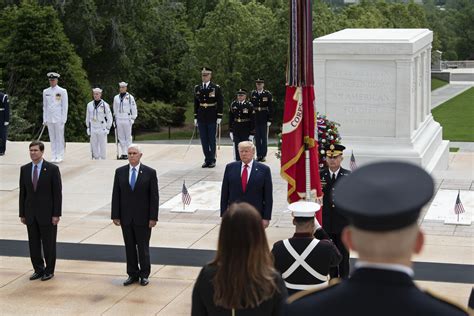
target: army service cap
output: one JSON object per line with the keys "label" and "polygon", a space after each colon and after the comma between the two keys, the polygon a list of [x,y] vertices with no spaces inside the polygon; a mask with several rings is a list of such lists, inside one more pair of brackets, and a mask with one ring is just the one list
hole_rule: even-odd
{"label": "army service cap", "polygon": [[238,95],[247,95],[247,90],[245,89],[241,89],[243,88],[239,89],[236,93]]}
{"label": "army service cap", "polygon": [[211,69],[207,67],[203,67],[201,70],[201,74],[204,75],[210,74],[212,73],[212,69]]}
{"label": "army service cap", "polygon": [[119,87],[127,87],[128,85],[128,83],[122,81],[121,83],[120,81],[119,85],[118,83]]}
{"label": "army service cap", "polygon": [[48,72],[47,75],[48,79],[56,79],[60,77],[60,74],[59,74],[55,72]]}
{"label": "army service cap", "polygon": [[318,203],[307,201],[302,200],[289,204],[288,206],[288,210],[291,211],[293,217],[314,217],[316,213],[320,210],[320,206]]}
{"label": "army service cap", "polygon": [[347,217],[350,223],[357,228],[368,231],[389,231],[403,228],[416,222],[419,216],[422,207],[432,198],[434,191],[434,183],[432,177],[423,169],[413,164],[404,162],[378,162],[361,167],[347,177],[342,177],[335,187],[334,192],[334,201],[343,215]]}
{"label": "army service cap", "polygon": [[257,79],[254,81],[258,84],[259,83],[264,83],[264,79],[259,79],[261,78]]}
{"label": "army service cap", "polygon": [[329,157],[336,157],[343,154],[343,150],[345,150],[345,146],[338,144],[331,144],[325,146],[326,156]]}

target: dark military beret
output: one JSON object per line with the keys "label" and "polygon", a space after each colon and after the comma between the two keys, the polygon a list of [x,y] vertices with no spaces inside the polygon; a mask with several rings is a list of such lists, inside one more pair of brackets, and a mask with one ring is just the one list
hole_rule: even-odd
{"label": "dark military beret", "polygon": [[256,79],[255,82],[258,83],[264,83],[264,79]]}
{"label": "dark military beret", "polygon": [[326,156],[331,157],[336,157],[343,154],[343,150],[345,150],[345,146],[338,144],[329,144],[325,146]]}
{"label": "dark military beret", "polygon": [[247,94],[247,90],[240,88],[242,89],[240,89],[235,93],[238,95],[245,95]]}
{"label": "dark military beret", "polygon": [[372,231],[387,231],[400,229],[416,222],[419,216],[422,207],[432,198],[434,191],[434,183],[432,177],[423,169],[413,164],[402,162],[380,162],[367,165],[358,169],[350,175],[342,178],[336,185],[334,191],[334,201],[342,214],[346,216],[352,225],[363,230]]}

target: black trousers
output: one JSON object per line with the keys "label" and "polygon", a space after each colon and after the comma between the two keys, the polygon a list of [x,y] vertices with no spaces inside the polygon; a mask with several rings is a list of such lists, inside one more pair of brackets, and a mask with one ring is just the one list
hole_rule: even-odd
{"label": "black trousers", "polygon": [[267,126],[265,122],[264,124],[262,124],[256,125],[256,131],[255,140],[257,155],[258,158],[263,158],[267,156]]}
{"label": "black trousers", "polygon": [[[35,218],[35,220],[31,225],[27,225],[30,255],[34,271],[38,273],[43,273],[54,274],[56,259],[56,249],[57,229],[57,225],[47,224],[49,225],[39,225]],[[44,255],[44,260],[42,254],[42,250]]]}
{"label": "black trousers", "polygon": [[4,126],[4,122],[0,121],[0,153],[5,153],[6,149],[6,143],[8,131],[8,126]]}
{"label": "black trousers", "polygon": [[349,252],[346,248],[342,242],[341,237],[341,233],[329,233],[329,235],[331,239],[341,254],[342,255],[342,259],[340,263],[337,267],[331,267],[329,273],[331,278],[335,278],[337,277],[345,279],[348,278],[350,270],[349,257]]}
{"label": "black trousers", "polygon": [[121,225],[125,245],[127,265],[127,274],[131,277],[136,277],[149,278],[151,267],[150,261],[149,242],[151,235],[151,227],[132,224],[128,225]]}

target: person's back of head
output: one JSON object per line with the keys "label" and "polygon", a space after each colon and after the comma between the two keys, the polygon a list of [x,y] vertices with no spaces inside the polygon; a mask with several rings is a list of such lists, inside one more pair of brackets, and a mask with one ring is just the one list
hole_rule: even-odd
{"label": "person's back of head", "polygon": [[223,216],[219,235],[217,254],[211,265],[215,265],[217,269],[213,282],[214,290],[214,304],[226,308],[254,308],[264,301],[270,299],[278,289],[275,279],[275,272],[260,214],[254,207],[247,203],[233,203]]}

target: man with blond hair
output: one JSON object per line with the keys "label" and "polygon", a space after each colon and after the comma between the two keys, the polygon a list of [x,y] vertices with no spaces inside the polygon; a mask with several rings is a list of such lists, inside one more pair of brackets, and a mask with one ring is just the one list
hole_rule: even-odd
{"label": "man with blond hair", "polygon": [[421,208],[432,198],[434,191],[434,183],[430,175],[420,167],[405,162],[379,162],[362,167],[336,185],[334,193],[334,199],[341,211],[349,219],[349,225],[342,231],[342,240],[347,248],[358,252],[359,258],[351,277],[337,285],[318,291],[308,291],[299,293],[289,299],[288,304],[285,308],[285,315],[377,315],[392,316],[399,315],[412,316],[433,315],[467,315],[465,310],[419,289],[413,281],[412,256],[421,252],[424,241],[424,236],[417,223]]}
{"label": "man with blond hair", "polygon": [[235,202],[246,202],[254,206],[260,213],[262,217],[262,223],[265,228],[268,227],[271,217],[273,201],[272,192],[272,185],[271,172],[268,166],[253,159],[255,152],[255,145],[250,141],[243,141],[238,144],[238,148],[241,161],[237,161],[227,164],[224,175],[221,193],[221,217],[230,205]]}

